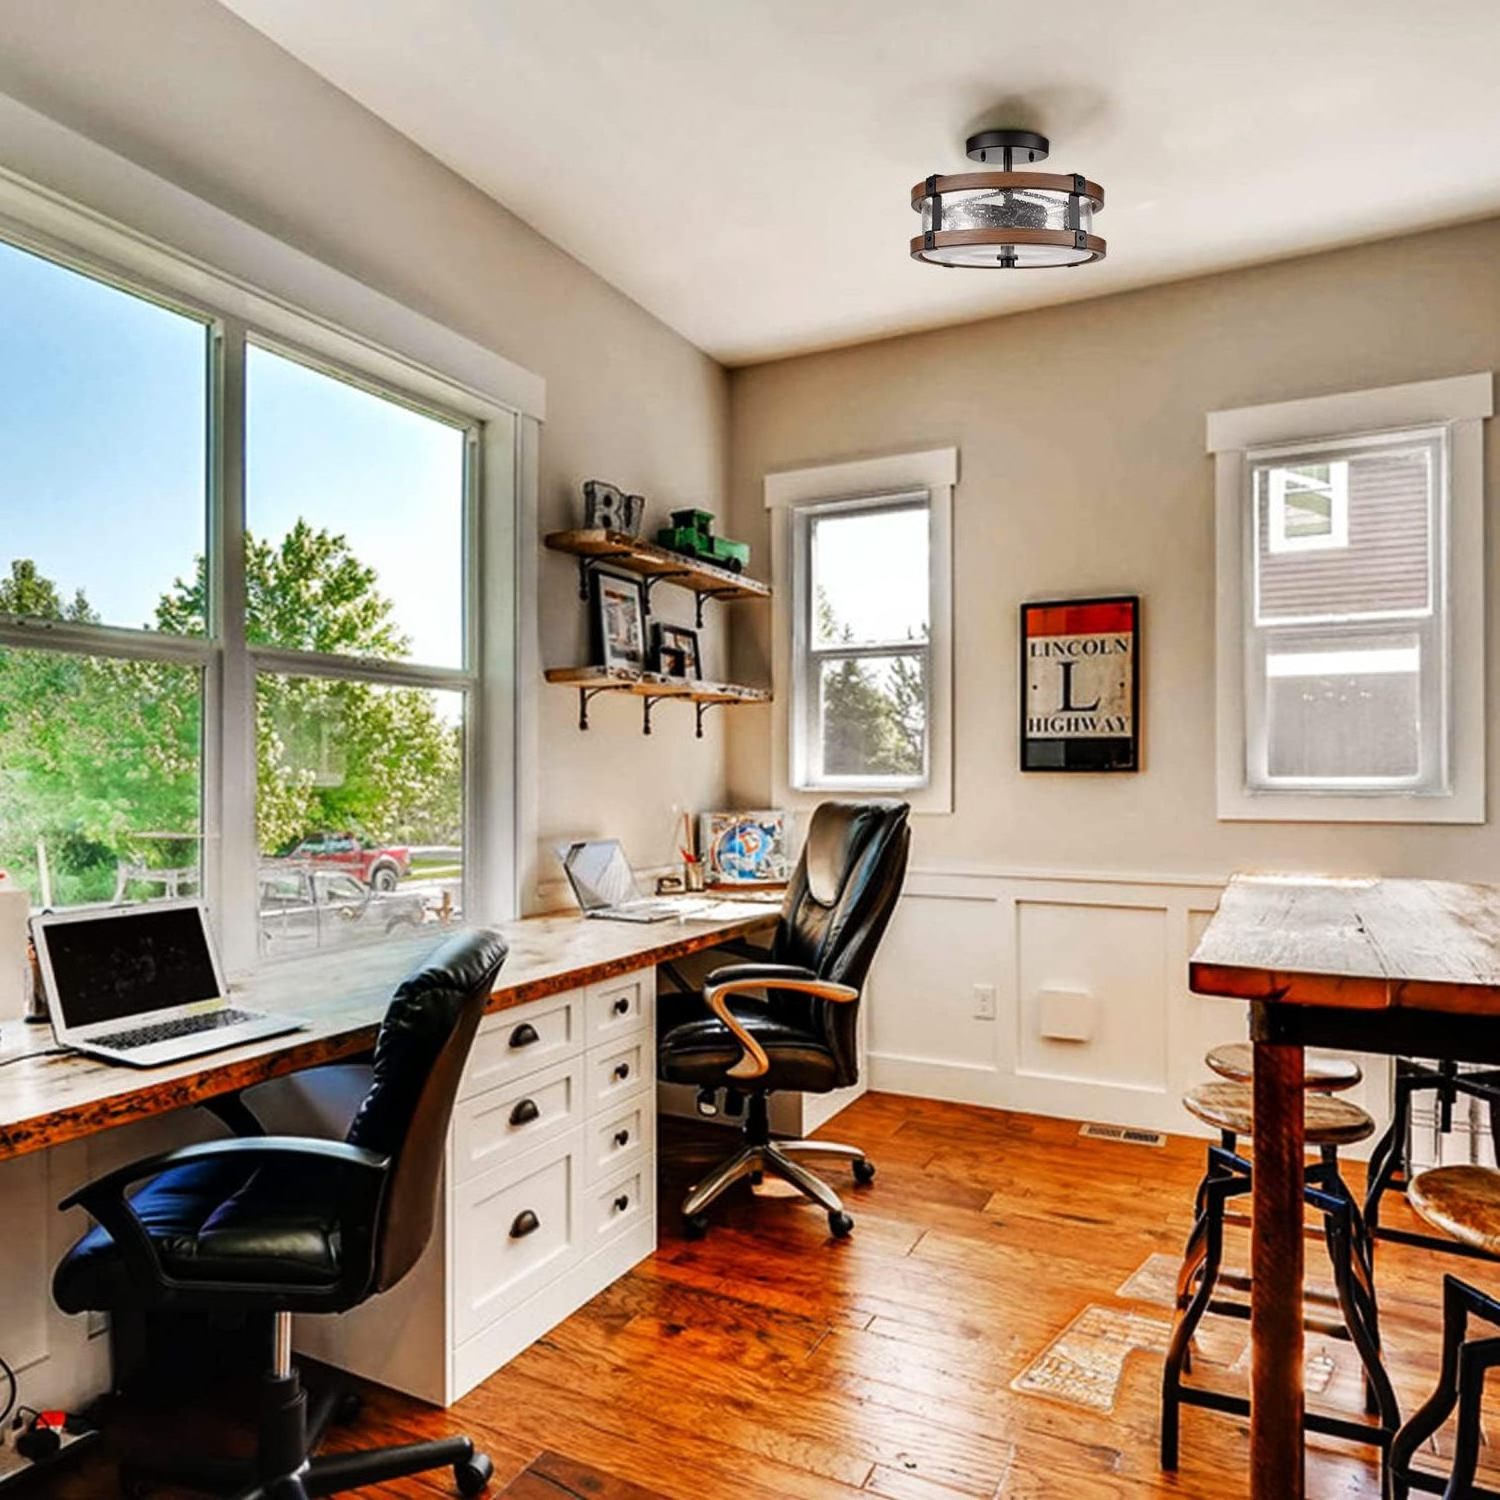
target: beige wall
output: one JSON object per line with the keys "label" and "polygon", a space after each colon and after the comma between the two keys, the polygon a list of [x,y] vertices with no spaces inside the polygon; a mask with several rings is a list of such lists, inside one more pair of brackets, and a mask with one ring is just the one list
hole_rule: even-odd
{"label": "beige wall", "polygon": [[[957,444],[961,479],[955,494],[955,815],[916,820],[917,864],[1219,875],[1243,866],[1500,878],[1500,843],[1492,828],[1219,823],[1215,814],[1213,465],[1204,450],[1204,414],[1210,410],[1500,368],[1500,220],[746,369],[733,374],[732,528],[764,550],[769,532],[761,488],[765,472],[858,456]],[[1025,599],[1089,591],[1142,595],[1144,769],[1139,775],[1022,775],[1017,769],[1017,605]],[[728,758],[731,796],[755,806],[772,797],[769,712],[739,720]],[[737,671],[753,679],[769,670],[769,630],[749,617],[735,644]],[[1490,802],[1500,791],[1500,734],[1490,732]],[[1493,705],[1500,661],[1492,607],[1488,671]],[[1500,528],[1489,515],[1489,578],[1496,580]],[[1500,435],[1491,425],[1487,474],[1500,466]]]}
{"label": "beige wall", "polygon": [[[540,498],[542,530],[573,524],[582,480],[601,476],[648,495],[656,512],[691,504],[720,509],[725,487],[728,415],[726,375],[715,362],[212,0],[11,0],[0,9],[0,90],[534,371],[546,379],[548,419],[542,435]],[[688,709],[663,704],[652,739],[643,738],[633,702],[597,701],[590,734],[578,734],[572,694],[540,688],[538,831],[543,841],[572,832],[618,833],[638,863],[665,862],[672,851],[671,807],[714,805],[723,793],[723,715],[710,715],[706,738],[694,741]],[[544,553],[540,568],[542,658],[547,666],[584,660],[587,637],[573,571],[562,557]]]}

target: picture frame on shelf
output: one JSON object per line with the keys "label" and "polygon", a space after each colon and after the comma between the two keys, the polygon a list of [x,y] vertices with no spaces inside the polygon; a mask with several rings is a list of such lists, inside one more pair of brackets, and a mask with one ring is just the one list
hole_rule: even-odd
{"label": "picture frame on shelf", "polygon": [[651,664],[653,670],[664,675],[702,680],[702,668],[698,632],[692,628],[661,622],[653,622]]}
{"label": "picture frame on shelf", "polygon": [[1021,607],[1021,767],[1022,771],[1135,772],[1140,766],[1139,706],[1140,598],[1132,594],[1023,603]]}
{"label": "picture frame on shelf", "polygon": [[644,585],[640,579],[595,569],[591,577],[591,651],[595,665],[641,674],[649,669]]}
{"label": "picture frame on shelf", "polygon": [[783,884],[789,879],[791,868],[790,854],[791,813],[781,810],[707,812],[700,815],[698,853],[705,866],[709,886],[762,886]]}

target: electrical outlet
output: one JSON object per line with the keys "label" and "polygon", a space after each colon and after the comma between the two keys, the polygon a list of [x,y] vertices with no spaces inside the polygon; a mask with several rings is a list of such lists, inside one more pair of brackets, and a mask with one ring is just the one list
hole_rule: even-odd
{"label": "electrical outlet", "polygon": [[975,1019],[992,1020],[996,1018],[996,990],[994,984],[974,984],[973,989],[974,1008],[973,1013]]}

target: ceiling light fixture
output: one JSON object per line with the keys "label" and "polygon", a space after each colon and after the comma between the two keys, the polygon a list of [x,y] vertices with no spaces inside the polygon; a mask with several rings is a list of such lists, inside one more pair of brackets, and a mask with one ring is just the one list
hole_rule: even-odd
{"label": "ceiling light fixture", "polygon": [[941,266],[1015,269],[1079,265],[1104,258],[1107,242],[1091,233],[1093,216],[1104,207],[1103,188],[1077,174],[1066,175],[1017,170],[1045,160],[1050,152],[1048,138],[1025,130],[987,130],[967,139],[968,158],[983,164],[997,163],[1002,169],[926,178],[912,189],[911,207],[922,215],[922,233],[910,241],[912,258]]}

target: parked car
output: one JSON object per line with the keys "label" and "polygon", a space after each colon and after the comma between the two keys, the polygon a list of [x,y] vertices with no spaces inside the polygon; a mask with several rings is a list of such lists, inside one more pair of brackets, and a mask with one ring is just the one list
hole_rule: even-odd
{"label": "parked car", "polygon": [[337,867],[376,891],[393,891],[400,880],[410,874],[411,866],[410,850],[407,846],[379,845],[361,838],[352,831],[316,833],[281,851],[283,857],[306,860]]}
{"label": "parked car", "polygon": [[263,867],[259,877],[259,906],[262,946],[269,954],[317,948],[387,936],[400,929],[415,929],[426,920],[425,899],[416,893],[378,891],[343,872],[288,865]]}

